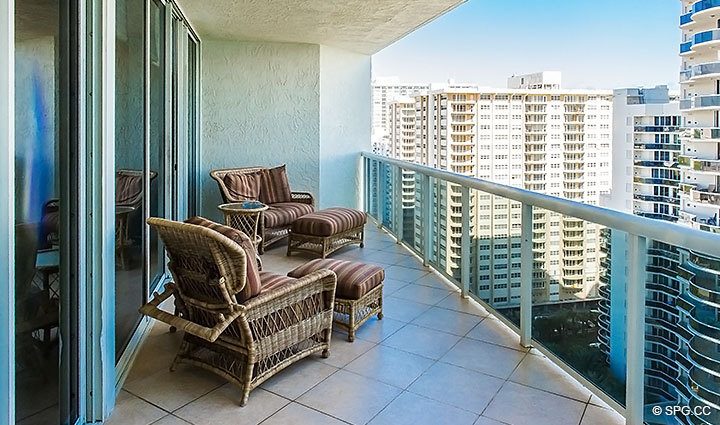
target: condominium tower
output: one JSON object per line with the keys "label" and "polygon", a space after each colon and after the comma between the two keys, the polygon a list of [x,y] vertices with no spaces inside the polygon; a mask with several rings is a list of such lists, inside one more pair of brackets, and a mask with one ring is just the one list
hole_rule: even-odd
{"label": "condominium tower", "polygon": [[[678,159],[681,174],[679,222],[688,226],[712,232],[720,232],[720,105],[720,59],[717,48],[720,41],[720,2],[683,0],[680,21],[682,40],[680,51],[682,65],[680,77],[682,99],[680,105],[684,129],[681,135],[681,154]],[[694,423],[720,423],[720,259],[702,253],[681,251],[681,263],[678,279],[680,283],[680,294],[678,298],[680,349],[680,399],[691,406],[713,406],[713,414],[709,416],[690,416],[686,419]]]}
{"label": "condominium tower", "polygon": [[[559,73],[539,73],[510,77],[507,89],[467,89],[445,88],[414,96],[415,124],[415,161],[436,168],[591,204],[598,204],[601,194],[609,190],[611,177],[610,148],[612,112],[612,95],[610,91],[561,89]],[[536,302],[555,301],[582,298],[596,295],[599,272],[599,231],[594,224],[536,209],[533,216],[534,246],[533,296]],[[471,258],[471,285],[482,298],[498,306],[518,303],[520,295],[520,204],[473,191],[470,204]],[[460,278],[462,219],[461,188],[447,183],[437,188],[434,217],[441,231],[435,261],[442,271],[455,278]],[[422,228],[416,226],[415,241],[421,241]],[[406,146],[405,152],[410,152],[407,138],[396,144]],[[410,104],[405,102],[397,106],[407,113]],[[417,216],[414,223],[423,223]]]}
{"label": "condominium tower", "polygon": [[[666,222],[678,222],[680,200],[679,195],[680,173],[677,160],[681,150],[679,105],[676,98],[671,97],[666,85],[652,88],[637,88],[619,89],[614,92],[612,158],[614,166],[612,193],[603,200],[603,206]],[[680,287],[678,277],[681,255],[675,247],[652,240],[648,248],[646,290],[646,333],[645,337],[646,381],[646,402],[655,404],[678,399],[677,380],[680,371],[677,360],[680,341],[678,334],[678,310],[675,306]],[[625,233],[604,229],[600,247],[604,253],[601,263],[600,309],[598,338],[601,350],[605,355],[613,376],[623,382],[626,375],[626,313],[625,304],[627,277],[627,237]]]}

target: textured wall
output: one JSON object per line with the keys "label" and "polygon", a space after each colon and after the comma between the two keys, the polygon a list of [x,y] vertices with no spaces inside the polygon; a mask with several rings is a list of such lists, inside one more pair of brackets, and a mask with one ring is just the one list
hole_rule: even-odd
{"label": "textured wall", "polygon": [[[321,76],[320,75],[321,102],[320,189],[319,205],[324,208],[331,206],[343,206],[358,207],[360,203],[360,189],[359,153],[364,150],[370,150],[372,113],[371,108],[371,57],[335,48],[322,46],[320,52]],[[342,182],[342,188],[338,187],[338,182]]]}
{"label": "textured wall", "polygon": [[320,186],[320,49],[319,45],[284,43],[261,43],[204,39],[202,50],[202,113],[201,176],[202,215],[219,218],[216,207],[221,200],[217,184],[207,175],[211,169],[245,166],[287,164],[292,190],[306,190],[318,195]]}

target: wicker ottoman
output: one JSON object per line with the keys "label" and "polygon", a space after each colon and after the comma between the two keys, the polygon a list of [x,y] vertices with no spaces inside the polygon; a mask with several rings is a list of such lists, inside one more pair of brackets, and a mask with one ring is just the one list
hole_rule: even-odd
{"label": "wicker ottoman", "polygon": [[344,246],[357,243],[362,248],[364,244],[364,226],[368,218],[364,212],[348,208],[337,208],[326,209],[305,215],[295,220],[291,227],[288,240],[288,257],[294,251],[303,251],[318,254],[324,259],[330,254]]}
{"label": "wicker ottoman", "polygon": [[383,317],[382,309],[383,301],[382,294],[384,275],[384,269],[378,266],[355,262],[330,259],[316,259],[296,268],[288,273],[289,277],[299,278],[319,269],[331,269],[337,276],[337,285],[335,294],[334,315],[334,323],[348,331],[348,341],[353,342],[356,330],[375,314],[380,321]]}

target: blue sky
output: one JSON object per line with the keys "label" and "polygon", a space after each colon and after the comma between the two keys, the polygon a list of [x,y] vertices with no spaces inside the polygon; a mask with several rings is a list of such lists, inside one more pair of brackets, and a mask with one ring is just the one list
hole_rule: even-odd
{"label": "blue sky", "polygon": [[544,70],[563,71],[563,86],[567,88],[610,88],[667,84],[672,88],[678,87],[680,32],[679,28],[680,0],[470,0],[447,14],[435,20],[373,56],[373,76],[397,76],[407,82],[441,82],[451,78],[459,82],[477,83],[483,86],[505,87],[507,76]]}

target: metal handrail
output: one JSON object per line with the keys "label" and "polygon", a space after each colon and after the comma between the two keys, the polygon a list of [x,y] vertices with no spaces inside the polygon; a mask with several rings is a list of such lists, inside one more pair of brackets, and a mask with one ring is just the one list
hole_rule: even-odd
{"label": "metal handrail", "polygon": [[659,223],[655,220],[619,211],[569,200],[471,177],[465,176],[451,172],[367,152],[361,152],[363,157],[393,165],[406,170],[424,174],[434,178],[466,187],[565,215],[571,216],[614,229],[699,252],[720,257],[720,235],[668,222]]}

